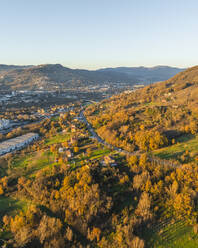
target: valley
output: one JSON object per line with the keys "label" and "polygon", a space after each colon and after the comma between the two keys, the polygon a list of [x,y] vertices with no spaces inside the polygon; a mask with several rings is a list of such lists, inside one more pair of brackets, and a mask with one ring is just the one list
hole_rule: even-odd
{"label": "valley", "polygon": [[3,99],[0,117],[20,126],[4,127],[1,131],[1,142],[33,132],[39,135],[38,139],[19,150],[15,150],[0,157],[0,182],[1,224],[0,241],[2,246],[15,247],[42,247],[46,244],[55,247],[136,247],[140,248],[149,247],[194,247],[198,244],[197,231],[197,190],[198,172],[197,161],[198,133],[196,99],[197,82],[193,75],[195,67],[179,74],[165,82],[157,83],[141,88],[135,87],[113,91],[99,93],[101,89],[78,91],[15,91],[2,93]]}
{"label": "valley", "polygon": [[129,0],[105,1],[25,1],[1,1],[0,82],[0,248],[198,248],[198,78],[197,45],[198,1],[133,1]]}

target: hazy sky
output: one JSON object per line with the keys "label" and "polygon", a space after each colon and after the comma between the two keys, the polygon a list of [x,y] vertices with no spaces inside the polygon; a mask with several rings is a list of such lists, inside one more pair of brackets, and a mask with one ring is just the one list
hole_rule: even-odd
{"label": "hazy sky", "polygon": [[92,69],[102,67],[171,65],[171,66],[188,67],[198,64],[198,0],[80,0],[0,0],[0,64],[31,64],[60,63],[66,66],[74,68],[87,68]]}

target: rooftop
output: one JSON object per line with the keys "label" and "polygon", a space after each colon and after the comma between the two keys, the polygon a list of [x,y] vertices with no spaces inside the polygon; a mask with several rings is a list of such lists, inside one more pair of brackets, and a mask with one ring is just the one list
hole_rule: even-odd
{"label": "rooftop", "polygon": [[30,138],[34,137],[35,135],[39,135],[35,133],[29,133],[24,135],[11,139],[7,140],[1,143],[0,144],[0,149],[5,149],[11,146],[13,146],[21,143],[29,139]]}

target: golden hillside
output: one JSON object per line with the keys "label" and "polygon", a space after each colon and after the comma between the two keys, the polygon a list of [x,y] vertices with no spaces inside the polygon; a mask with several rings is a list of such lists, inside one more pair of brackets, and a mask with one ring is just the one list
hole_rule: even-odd
{"label": "golden hillside", "polygon": [[198,130],[198,66],[196,66],[178,74],[167,81],[156,83],[131,93],[125,93],[115,96],[100,103],[100,104],[89,106],[86,111],[87,116],[89,120],[101,136],[109,142],[120,147],[130,150],[142,149],[145,150],[153,150],[171,143],[172,140],[186,133],[190,133],[195,134]]}

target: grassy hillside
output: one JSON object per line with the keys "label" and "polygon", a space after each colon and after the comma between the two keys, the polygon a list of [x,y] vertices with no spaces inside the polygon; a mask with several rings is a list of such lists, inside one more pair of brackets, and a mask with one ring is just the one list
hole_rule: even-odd
{"label": "grassy hillside", "polygon": [[156,149],[173,144],[178,141],[178,139],[187,134],[196,134],[198,130],[198,67],[193,67],[179,74],[167,81],[154,84],[128,94],[120,94],[95,105],[89,106],[86,111],[86,114],[89,120],[101,136],[109,142],[113,144],[131,151],[139,149],[147,151]]}
{"label": "grassy hillside", "polygon": [[188,135],[186,135],[183,137],[178,138],[177,143],[178,144],[171,145],[167,147],[154,151],[154,154],[159,157],[163,159],[173,159],[177,160],[181,163],[184,163],[192,161],[197,161],[198,157],[198,136]]}
{"label": "grassy hillside", "polygon": [[193,228],[188,225],[187,224],[184,220],[181,220],[171,223],[171,221],[166,221],[156,225],[153,225],[151,229],[149,231],[145,231],[145,238],[147,242],[148,247],[153,248],[168,248],[166,247],[173,248],[194,248],[198,246],[198,236],[193,232]]}
{"label": "grassy hillside", "polygon": [[[144,229],[143,234],[143,238],[147,247],[159,248],[172,247],[197,247],[198,242],[197,237],[197,231],[186,221],[188,203],[193,201],[194,210],[192,223],[197,223],[198,208],[196,195],[198,190],[197,186],[192,186],[195,182],[191,175],[198,175],[198,65],[178,74],[167,81],[154,84],[133,92],[121,94],[105,100],[98,104],[88,106],[85,113],[89,121],[93,126],[99,135],[108,142],[131,152],[138,150],[154,155],[162,159],[169,160],[177,160],[179,167],[174,169],[168,161],[162,166],[158,167],[158,162],[153,162],[153,165],[144,165],[144,174],[140,172],[140,168],[137,164],[137,157],[133,156],[128,159],[131,169],[136,175],[133,181],[133,187],[136,187],[136,182],[139,190],[148,192],[152,199],[154,206],[155,215],[158,220],[157,223],[151,224],[148,229]],[[179,212],[179,205],[187,211],[182,215],[175,219]],[[172,172],[167,174],[165,173],[172,167]],[[162,176],[161,171],[164,171],[166,176]],[[150,179],[156,176],[155,180]],[[155,195],[157,191],[160,195]]]}

